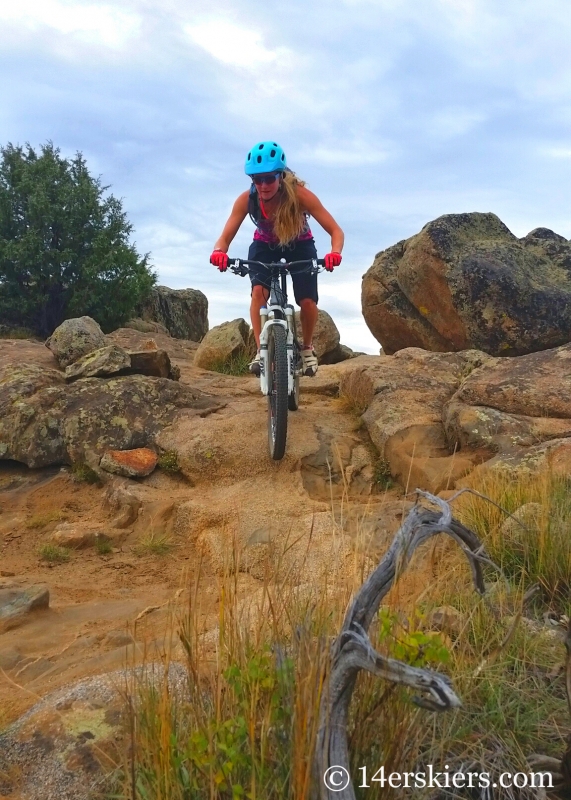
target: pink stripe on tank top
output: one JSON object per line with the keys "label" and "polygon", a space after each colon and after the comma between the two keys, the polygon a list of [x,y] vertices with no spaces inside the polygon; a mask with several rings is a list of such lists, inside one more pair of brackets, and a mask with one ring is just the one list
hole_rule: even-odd
{"label": "pink stripe on tank top", "polygon": [[[258,221],[256,229],[254,233],[254,240],[264,242],[270,244],[278,244],[279,241],[274,231],[273,222],[267,218],[263,218]],[[306,218],[304,229],[301,234],[292,241],[304,241],[312,239],[313,236]]]}

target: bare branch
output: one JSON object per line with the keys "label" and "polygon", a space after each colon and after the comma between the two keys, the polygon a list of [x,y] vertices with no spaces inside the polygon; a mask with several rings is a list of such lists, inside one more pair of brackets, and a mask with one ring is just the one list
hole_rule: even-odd
{"label": "bare branch", "polygon": [[319,727],[315,758],[316,779],[319,783],[321,800],[356,800],[351,779],[345,789],[330,789],[323,778],[332,767],[340,767],[349,774],[349,757],[347,737],[348,712],[358,672],[365,670],[376,676],[397,684],[403,685],[420,692],[421,696],[413,698],[416,704],[433,711],[443,711],[461,705],[448,677],[429,669],[420,669],[383,656],[373,648],[368,635],[368,630],[378,610],[382,600],[408,565],[416,548],[436,534],[445,533],[456,541],[470,562],[475,589],[482,595],[485,590],[482,569],[482,562],[490,563],[477,536],[453,517],[448,502],[417,489],[417,495],[437,506],[439,513],[417,503],[411,510],[396,533],[387,553],[356,594],[347,611],[340,633],[332,645],[328,678],[321,702]]}

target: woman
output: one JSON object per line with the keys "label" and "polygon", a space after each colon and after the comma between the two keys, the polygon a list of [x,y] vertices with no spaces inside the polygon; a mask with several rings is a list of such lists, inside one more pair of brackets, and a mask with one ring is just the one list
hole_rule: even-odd
{"label": "woman", "polygon": [[[331,252],[325,256],[325,268],[330,271],[341,263],[341,253],[344,241],[343,231],[318,199],[292,171],[288,169],[284,151],[276,142],[264,141],[256,144],[247,155],[244,172],[252,178],[252,186],[238,197],[209,261],[221,271],[226,271],[228,264],[228,250],[248,212],[256,226],[253,243],[249,247],[248,259],[265,263],[275,262],[283,258],[293,261],[317,258],[315,243],[307,219],[312,215],[331,237]],[[302,354],[304,375],[315,375],[318,365],[312,342],[313,334],[318,316],[317,276],[295,271],[295,266],[292,273],[295,300],[300,307],[300,315],[303,338]],[[251,320],[258,351],[250,366],[250,371],[259,375],[259,339],[261,330],[260,309],[267,301],[269,294],[269,284],[267,273],[261,269],[251,273],[252,290],[250,312]]]}

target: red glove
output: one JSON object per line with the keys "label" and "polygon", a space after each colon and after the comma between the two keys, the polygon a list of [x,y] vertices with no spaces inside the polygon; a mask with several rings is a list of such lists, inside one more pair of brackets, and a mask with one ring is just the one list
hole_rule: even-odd
{"label": "red glove", "polygon": [[332,272],[335,267],[340,265],[342,258],[341,254],[336,252],[332,252],[324,256],[324,265],[326,270]]}
{"label": "red glove", "polygon": [[228,255],[224,251],[218,250],[214,250],[210,258],[210,263],[217,267],[219,271],[223,272],[227,270],[228,264]]}

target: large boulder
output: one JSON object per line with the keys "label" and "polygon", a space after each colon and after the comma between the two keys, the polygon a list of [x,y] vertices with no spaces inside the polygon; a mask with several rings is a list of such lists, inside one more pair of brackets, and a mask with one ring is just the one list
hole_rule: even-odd
{"label": "large boulder", "polygon": [[474,348],[493,355],[518,355],[555,347],[571,341],[571,242],[547,229],[536,229],[522,239],[515,237],[496,215],[489,213],[470,213],[443,216],[427,224],[418,234],[379,253],[362,281],[362,309],[367,325],[389,355],[410,346],[433,351],[458,351]]}
{"label": "large boulder", "polygon": [[244,319],[239,318],[224,323],[211,329],[203,339],[196,352],[194,361],[194,365],[206,369],[217,369],[231,359],[248,350],[249,346],[249,327]]}
{"label": "large boulder", "polygon": [[138,309],[139,316],[143,321],[151,323],[158,323],[165,328],[175,338],[197,341],[201,341],[208,331],[208,301],[206,297],[201,291],[189,288],[176,290],[163,286],[157,286],[152,289],[148,298]]}
{"label": "large boulder", "polygon": [[62,368],[66,367],[92,351],[105,347],[107,343],[103,332],[97,322],[88,316],[65,320],[47,340],[45,344],[52,352]]}
{"label": "large boulder", "polygon": [[189,386],[164,378],[130,375],[111,378],[82,378],[69,385],[58,370],[48,370],[36,365],[8,364],[0,372],[0,459],[14,459],[34,468],[52,465],[82,462],[97,467],[100,458],[107,449],[123,450],[149,446],[163,427],[171,423],[178,411],[187,410],[197,414],[220,407],[216,400]]}
{"label": "large boulder", "polygon": [[[313,344],[319,363],[335,363],[344,359],[343,354],[339,359],[334,356],[341,353],[340,346],[340,334],[331,316],[324,310],[318,308],[318,317],[313,336]],[[301,345],[303,341],[299,310],[295,315],[297,335]]]}

